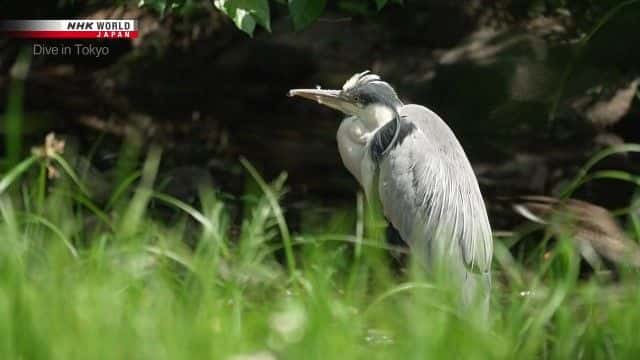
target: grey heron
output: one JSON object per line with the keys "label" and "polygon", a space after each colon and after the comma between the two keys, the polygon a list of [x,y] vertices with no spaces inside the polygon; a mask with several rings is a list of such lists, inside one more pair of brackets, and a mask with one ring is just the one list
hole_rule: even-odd
{"label": "grey heron", "polygon": [[403,103],[391,86],[377,75],[367,71],[353,75],[340,90],[312,89],[291,89],[288,95],[310,99],[346,114],[337,132],[338,149],[344,165],[363,188],[368,202],[377,202],[381,207],[384,215],[416,255],[423,259],[429,268],[444,265],[461,291],[463,304],[470,304],[480,294],[480,302],[487,312],[490,285],[490,269],[493,249],[492,234],[485,206],[476,177],[462,147],[451,129],[437,114],[423,106]]}

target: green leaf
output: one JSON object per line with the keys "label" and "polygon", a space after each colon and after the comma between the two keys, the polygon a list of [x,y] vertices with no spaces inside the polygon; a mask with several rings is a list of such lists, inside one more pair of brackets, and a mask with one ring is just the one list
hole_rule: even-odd
{"label": "green leaf", "polygon": [[159,13],[163,18],[170,10],[178,9],[184,6],[185,0],[140,0],[138,3],[138,7],[147,7],[152,9]]}
{"label": "green leaf", "polygon": [[369,3],[358,0],[340,0],[337,5],[341,11],[351,15],[363,16],[364,17],[370,16],[374,13]]}
{"label": "green leaf", "polygon": [[239,29],[251,36],[252,36],[255,29],[256,24],[260,25],[268,31],[271,32],[270,21],[270,12],[268,0],[215,0],[214,5],[231,19]]}
{"label": "green leaf", "polygon": [[324,11],[326,4],[326,0],[288,0],[289,10],[293,21],[294,29],[299,30],[304,29],[317,19]]}
{"label": "green leaf", "polygon": [[244,9],[238,8],[240,9],[235,9],[232,19],[237,27],[246,33],[252,36],[256,25],[256,22],[249,12]]}
{"label": "green leaf", "polygon": [[380,10],[387,4],[388,0],[374,0],[376,5],[377,10]]}

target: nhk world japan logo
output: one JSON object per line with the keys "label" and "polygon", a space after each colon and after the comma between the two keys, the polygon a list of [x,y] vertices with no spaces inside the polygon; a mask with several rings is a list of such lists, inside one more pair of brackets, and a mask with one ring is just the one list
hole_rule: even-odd
{"label": "nhk world japan logo", "polygon": [[76,19],[72,20],[0,20],[0,34],[8,37],[28,39],[132,39],[138,37],[138,24],[136,20],[89,20]]}

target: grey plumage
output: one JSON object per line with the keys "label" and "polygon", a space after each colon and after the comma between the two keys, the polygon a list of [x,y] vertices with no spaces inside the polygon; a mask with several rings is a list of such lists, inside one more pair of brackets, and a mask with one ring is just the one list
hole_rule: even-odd
{"label": "grey plumage", "polygon": [[460,144],[451,130],[441,118],[429,109],[418,105],[405,105],[400,101],[393,88],[374,74],[364,72],[355,75],[347,81],[341,90],[303,89],[291,90],[289,94],[311,99],[349,115],[341,124],[337,134],[338,146],[343,162],[364,189],[369,201],[379,201],[385,216],[412,249],[412,253],[423,260],[427,268],[434,270],[443,268],[460,285],[465,303],[470,304],[480,292],[484,307],[488,307],[492,253],[492,235],[486,210],[474,172]]}
{"label": "grey plumage", "polygon": [[447,125],[437,115],[426,108],[416,105],[406,105],[399,108],[400,126],[414,126],[415,130],[408,134],[401,143],[394,144],[389,152],[379,163],[378,194],[385,216],[398,231],[403,239],[418,250],[431,267],[445,259],[447,268],[462,282],[466,301],[470,299],[480,286],[487,288],[491,285],[489,272],[492,256],[492,235],[485,207],[476,178],[461,146]]}
{"label": "grey plumage", "polygon": [[[393,145],[393,149],[379,162],[379,195],[385,215],[406,241],[414,241],[417,236],[424,238],[430,243],[426,250],[433,254],[439,249],[458,252],[464,265],[477,272],[485,272],[489,270],[492,254],[491,232],[483,199],[472,169],[461,146],[447,125],[437,115],[426,108],[416,105],[406,105],[399,109],[401,127],[412,125],[417,129],[409,134],[401,143]],[[458,246],[439,245],[437,241],[448,241],[447,238],[454,239]]]}

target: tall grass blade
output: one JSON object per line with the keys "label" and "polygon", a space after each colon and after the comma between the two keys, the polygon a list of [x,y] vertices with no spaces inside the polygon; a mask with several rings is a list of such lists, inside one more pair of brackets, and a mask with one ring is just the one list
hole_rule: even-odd
{"label": "tall grass blade", "polygon": [[126,238],[134,234],[140,227],[149,202],[152,196],[152,189],[159,167],[161,155],[161,150],[156,147],[152,147],[149,152],[148,156],[143,168],[141,182],[123,216],[122,220],[118,229],[121,235]]}
{"label": "tall grass blade", "polygon": [[605,179],[618,180],[628,182],[640,186],[640,176],[631,174],[623,171],[617,170],[602,170],[591,174],[585,177],[581,183],[583,184],[592,180],[599,179]]}
{"label": "tall grass blade", "polygon": [[281,235],[285,252],[286,260],[290,276],[294,276],[296,271],[296,263],[293,251],[290,233],[283,215],[282,210],[274,193],[257,171],[246,158],[241,158],[240,161],[245,168],[260,187],[268,201],[276,218]]}
{"label": "tall grass blade", "polygon": [[356,198],[356,239],[359,241],[356,243],[355,254],[355,260],[358,262],[362,252],[361,245],[364,235],[364,213],[365,201],[362,192],[358,192]]}
{"label": "tall grass blade", "polygon": [[102,210],[88,198],[82,195],[71,192],[65,192],[64,194],[72,199],[79,204],[85,207],[111,230],[115,230],[115,225],[111,220],[108,214]]}
{"label": "tall grass blade", "polygon": [[154,255],[161,256],[171,260],[181,265],[190,271],[190,272],[195,273],[191,260],[190,260],[184,256],[182,256],[175,252],[155,246],[146,246],[144,250]]}
{"label": "tall grass blade", "polygon": [[79,177],[73,169],[65,159],[61,156],[57,154],[52,154],[52,158],[59,164],[72,181],[85,196],[91,197],[90,191],[86,187],[82,182]]}
{"label": "tall grass blade", "polygon": [[25,221],[30,223],[39,224],[45,227],[51,231],[65,246],[69,251],[74,258],[78,258],[78,253],[76,249],[71,242],[57,226],[48,220],[44,217],[39,215],[26,213],[25,216]]}
{"label": "tall grass blade", "polygon": [[630,205],[629,218],[631,225],[633,233],[633,237],[636,241],[640,241],[640,189],[637,189],[635,192]]}
{"label": "tall grass blade", "polygon": [[622,153],[640,152],[640,144],[624,144],[622,145],[614,146],[603,150],[595,154],[578,172],[572,181],[560,192],[560,197],[565,199],[571,196],[576,189],[581,185],[591,169],[598,163],[609,156]]}
{"label": "tall grass blade", "polygon": [[[438,288],[431,284],[425,283],[411,282],[398,285],[386,291],[374,299],[364,312],[365,316],[368,313],[374,308],[383,302],[393,297],[406,292],[410,292],[418,290],[427,290],[438,291]],[[434,308],[436,308],[444,312],[454,315],[459,316],[453,309],[442,304],[433,304]]]}
{"label": "tall grass blade", "polygon": [[202,225],[206,234],[215,236],[216,243],[220,248],[225,256],[229,256],[229,251],[224,242],[217,234],[216,230],[212,221],[203,214],[191,206],[175,198],[165,194],[154,192],[152,196],[157,199],[174,207],[186,213],[196,221]]}
{"label": "tall grass blade", "polygon": [[10,83],[9,87],[6,111],[4,122],[5,124],[4,129],[6,136],[6,141],[7,167],[10,168],[16,165],[22,155],[22,133],[24,86],[24,82],[29,70],[31,59],[31,52],[29,48],[24,48],[20,53],[16,62],[10,70]]}
{"label": "tall grass blade", "polygon": [[123,179],[118,185],[108,200],[105,209],[109,210],[113,208],[115,205],[136,180],[142,176],[142,171],[136,171],[131,174]]}
{"label": "tall grass blade", "polygon": [[17,165],[12,168],[5,176],[0,179],[0,195],[2,195],[7,189],[12,184],[18,180],[20,176],[28,170],[33,164],[37,162],[38,158],[37,156],[31,156],[24,160]]}

